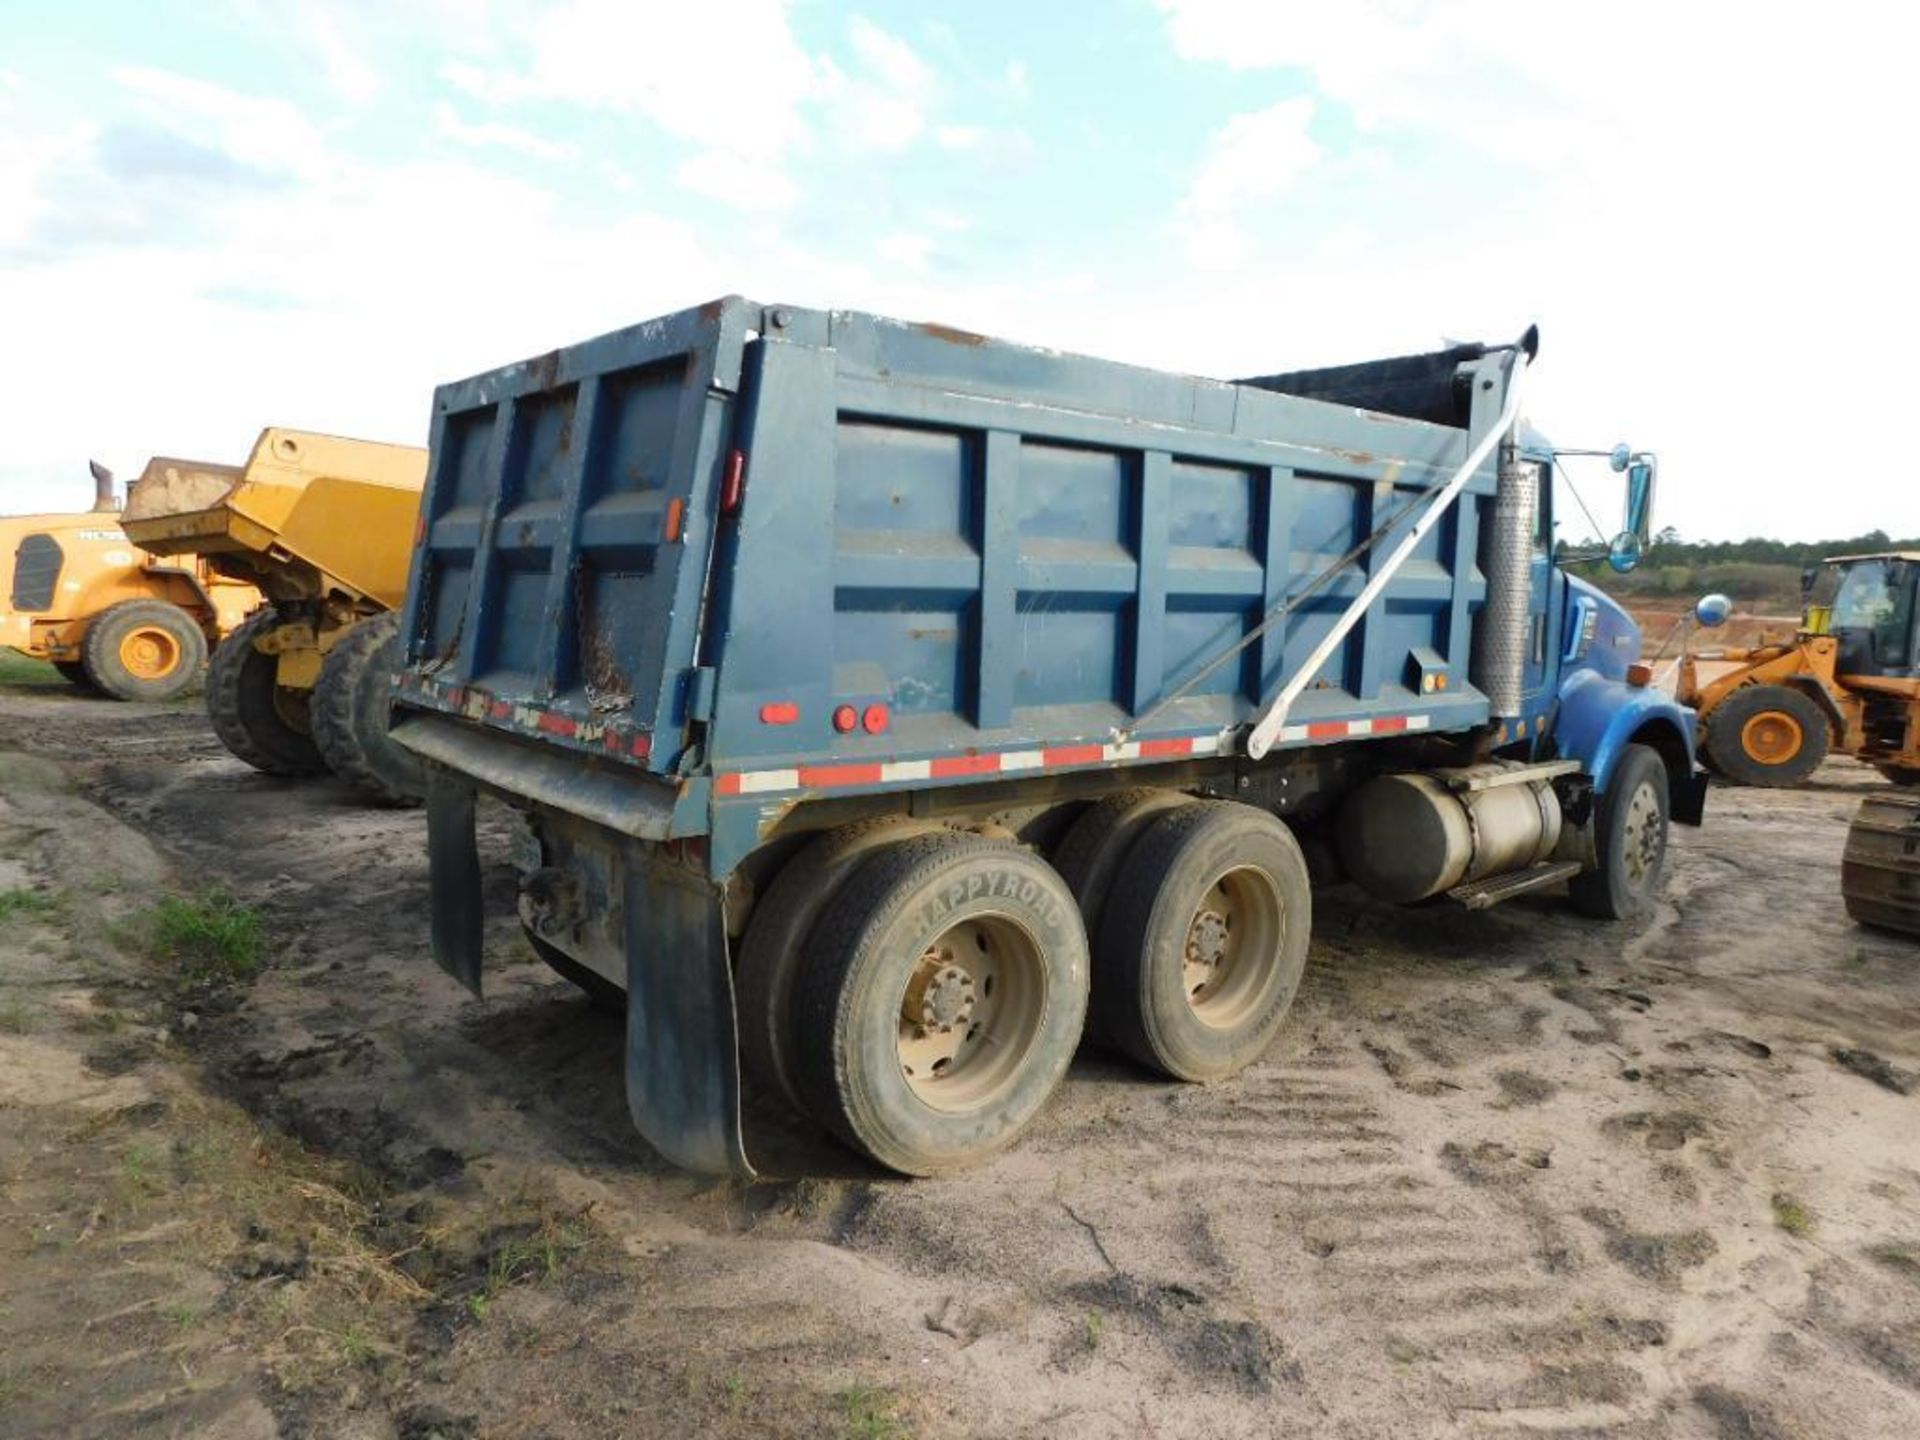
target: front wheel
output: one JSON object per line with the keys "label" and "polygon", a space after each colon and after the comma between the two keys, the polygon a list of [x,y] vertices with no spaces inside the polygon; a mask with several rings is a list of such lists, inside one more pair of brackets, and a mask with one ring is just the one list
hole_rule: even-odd
{"label": "front wheel", "polygon": [[1710,712],[1706,722],[1705,750],[1714,768],[1726,778],[1743,785],[1766,787],[1792,787],[1809,778],[1826,754],[1830,743],[1830,724],[1817,703],[1804,692],[1784,685],[1753,685],[1735,691]]}
{"label": "front wheel", "polygon": [[904,840],[878,851],[845,883],[812,930],[792,996],[795,1078],[813,1116],[880,1164],[913,1176],[935,1173],[977,1161],[1007,1145],[1032,1121],[1063,1076],[1082,1033],[1088,996],[1088,951],[1080,916],[1064,883],[1043,860],[1011,844],[948,833]]}
{"label": "front wheel", "polygon": [[1667,771],[1659,754],[1648,746],[1633,744],[1624,748],[1605,791],[1597,797],[1594,818],[1597,867],[1575,877],[1569,884],[1569,896],[1575,908],[1598,919],[1634,919],[1652,912],[1665,868],[1669,829],[1670,803]]}

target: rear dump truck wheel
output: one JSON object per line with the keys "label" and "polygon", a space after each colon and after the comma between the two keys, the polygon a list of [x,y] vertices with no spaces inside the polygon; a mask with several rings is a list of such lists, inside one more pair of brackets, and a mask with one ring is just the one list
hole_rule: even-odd
{"label": "rear dump truck wheel", "polygon": [[77,661],[56,661],[51,662],[55,670],[66,680],[77,687],[90,690],[95,688],[83,664]]}
{"label": "rear dump truck wheel", "polygon": [[792,1064],[791,1003],[794,979],[808,934],[838,887],[878,848],[938,828],[930,824],[890,815],[836,828],[809,840],[782,868],[755,905],[744,935],[736,968],[737,1009],[744,1066],[762,1086],[781,1094],[796,1111],[805,1111]]}
{"label": "rear dump truck wheel", "polygon": [[[1090,806],[1072,823],[1052,855],[1053,865],[1067,885],[1078,906],[1091,944],[1097,945],[1110,886],[1131,848],[1150,824],[1170,810],[1192,803],[1190,797],[1173,789],[1131,789],[1104,798]],[[1089,1008],[1088,1029],[1090,1037],[1104,1041],[1107,1037],[1098,1005]]]}
{"label": "rear dump truck wheel", "polygon": [[130,701],[162,701],[176,696],[194,682],[207,658],[207,642],[197,620],[179,607],[163,601],[131,600],[112,605],[95,617],[88,627],[81,645],[81,670],[94,687],[113,698]]}
{"label": "rear dump truck wheel", "polygon": [[207,701],[209,716],[215,732],[233,755],[266,773],[290,778],[325,773],[327,766],[309,732],[308,694],[277,685],[277,658],[255,649],[256,638],[280,624],[275,612],[267,608],[248,618],[216,647],[208,670]]}
{"label": "rear dump truck wheel", "polygon": [[1569,883],[1569,897],[1576,910],[1603,919],[1635,919],[1652,912],[1665,868],[1669,831],[1669,788],[1666,768],[1659,754],[1649,747],[1632,743],[1623,749],[1606,790],[1597,797],[1594,818],[1597,867],[1574,877]]}
{"label": "rear dump truck wheel", "polygon": [[529,945],[541,961],[584,993],[595,1007],[614,1015],[625,1015],[626,997],[624,989],[552,945],[523,923],[523,931]]}
{"label": "rear dump truck wheel", "polygon": [[1070,893],[1050,865],[1014,844],[958,834],[930,834],[899,841],[871,855],[833,898],[810,935],[793,995],[794,1070],[813,1116],[873,1160],[908,1175],[936,1173],[977,1161],[1009,1144],[1032,1121],[1063,1076],[1080,1038],[1088,996],[1088,955],[1084,930]]}
{"label": "rear dump truck wheel", "polygon": [[1102,924],[1094,982],[1094,1002],[1103,1033],[1140,1062],[1177,1079],[1219,1081],[1256,1060],[1271,1042],[1293,1001],[1304,970],[1311,927],[1311,886],[1301,849],[1283,822],[1266,812],[1230,801],[1192,804],[1159,817],[1134,844],[1114,882]]}
{"label": "rear dump truck wheel", "polygon": [[1800,690],[1780,685],[1754,685],[1735,691],[1710,713],[1706,726],[1706,750],[1715,770],[1738,784],[1767,787],[1787,787],[1800,784],[1814,772],[1829,749],[1830,731],[1827,717],[1812,698]]}
{"label": "rear dump truck wheel", "polygon": [[312,736],[327,766],[370,798],[389,805],[416,805],[425,798],[426,780],[423,763],[392,740],[388,733],[393,678],[403,658],[398,613],[386,612],[359,621],[326,654],[310,705]]}

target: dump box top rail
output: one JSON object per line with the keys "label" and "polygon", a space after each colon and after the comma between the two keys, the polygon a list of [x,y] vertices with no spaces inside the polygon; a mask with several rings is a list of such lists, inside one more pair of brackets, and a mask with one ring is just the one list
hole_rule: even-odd
{"label": "dump box top rail", "polygon": [[422,449],[273,427],[263,431],[244,467],[207,466],[156,458],[134,485],[122,522],[129,538],[154,554],[224,556],[226,566],[265,583],[271,594],[277,582],[295,580],[299,594],[343,593],[393,609],[402,603],[414,522],[426,473],[427,453]]}
{"label": "dump box top rail", "polygon": [[[1310,653],[1369,578],[1366,559],[1306,594],[1324,571],[1376,530],[1383,555],[1419,514],[1418,497],[1466,458],[1468,429],[1234,384],[1104,362],[860,314],[760,306],[735,296],[443,387],[436,395],[430,472],[409,605],[404,703],[664,773],[713,774],[716,793],[876,786],[1216,750]],[[1487,588],[1476,564],[1480,512],[1495,488],[1489,461],[1295,708],[1281,745],[1484,723],[1489,705],[1468,679],[1470,624]],[[1187,689],[1195,670],[1293,596],[1299,607],[1229,666]]]}

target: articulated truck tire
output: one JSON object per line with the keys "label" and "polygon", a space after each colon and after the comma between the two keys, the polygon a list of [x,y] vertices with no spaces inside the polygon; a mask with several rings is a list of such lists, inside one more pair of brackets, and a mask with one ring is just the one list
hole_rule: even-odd
{"label": "articulated truck tire", "polygon": [[398,613],[386,612],[360,621],[327,652],[310,704],[312,736],[328,767],[371,799],[392,806],[415,806],[425,799],[426,779],[422,763],[388,736],[392,681],[403,657]]}
{"label": "articulated truck tire", "polygon": [[269,608],[251,616],[216,647],[208,672],[206,696],[211,726],[230,752],[256,769],[281,777],[302,777],[325,773],[327,766],[310,733],[308,694],[277,685],[277,658],[254,648],[257,637],[280,624],[277,615]]}
{"label": "articulated truck tire", "polygon": [[909,838],[876,852],[846,883],[814,926],[793,994],[794,1064],[800,1090],[815,1118],[880,1164],[913,1176],[970,1165],[1009,1144],[1030,1123],[1061,1080],[1080,1039],[1088,998],[1089,953],[1080,916],[1064,883],[1045,861],[1013,844],[954,833]]}
{"label": "articulated truck tire", "polygon": [[1233,802],[1209,802],[1183,807],[1156,820],[1134,845],[1114,882],[1103,925],[1093,997],[1102,1032],[1141,1063],[1177,1079],[1206,1082],[1227,1078],[1260,1057],[1273,1039],[1296,994],[1305,967],[1311,921],[1311,893],[1306,861],[1286,824],[1267,812]]}
{"label": "articulated truck tire", "polygon": [[1606,791],[1596,799],[1595,828],[1596,867],[1569,880],[1569,897],[1576,910],[1599,919],[1637,919],[1653,911],[1665,869],[1670,815],[1668,776],[1661,756],[1648,746],[1632,744],[1623,749]]}
{"label": "articulated truck tire", "polygon": [[128,701],[163,701],[175,697],[193,683],[207,659],[206,639],[194,617],[170,602],[150,600],[132,600],[116,603],[98,614],[88,626],[81,644],[81,669],[95,688],[113,698]]}

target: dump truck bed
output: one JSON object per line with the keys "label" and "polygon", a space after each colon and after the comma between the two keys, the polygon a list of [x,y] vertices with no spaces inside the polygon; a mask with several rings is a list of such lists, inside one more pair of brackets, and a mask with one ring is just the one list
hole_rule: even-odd
{"label": "dump truck bed", "polygon": [[[1227,383],[1071,356],[868,315],[763,306],[732,297],[444,387],[437,394],[423,533],[410,594],[404,704],[658,773],[711,775],[717,795],[907,785],[1215,751],[1307,656],[1368,579],[1366,561],[1325,582],[1321,574],[1377,529],[1381,556],[1421,509],[1412,502],[1466,458],[1466,429]],[[1480,725],[1489,708],[1468,677],[1470,625],[1486,589],[1474,557],[1496,474],[1488,463],[1295,708],[1282,745]],[[1292,597],[1297,608],[1230,663],[1196,680],[1201,667]]]}
{"label": "dump truck bed", "polygon": [[416,448],[335,437],[275,427],[263,432],[245,466],[181,468],[180,462],[156,459],[134,486],[122,522],[129,538],[155,555],[208,555],[221,570],[258,582],[275,599],[337,592],[395,609],[403,598],[413,523],[426,469],[426,452]]}

